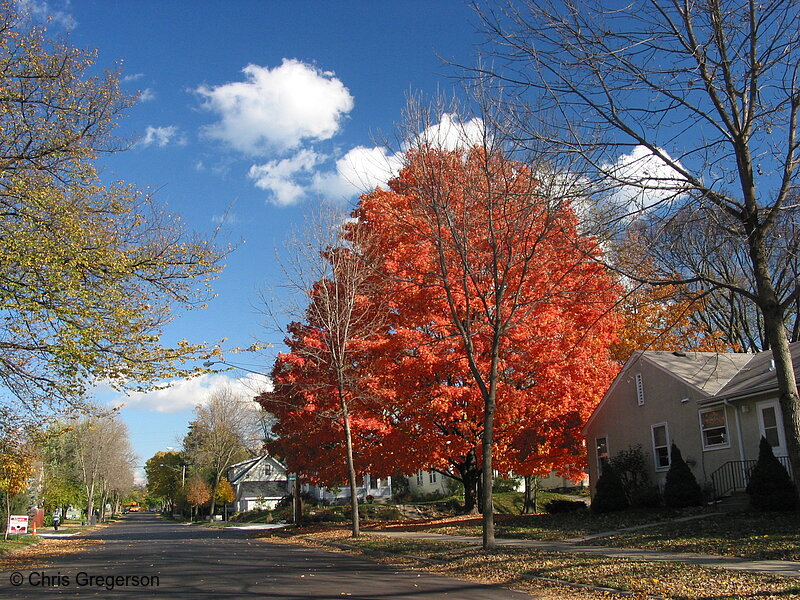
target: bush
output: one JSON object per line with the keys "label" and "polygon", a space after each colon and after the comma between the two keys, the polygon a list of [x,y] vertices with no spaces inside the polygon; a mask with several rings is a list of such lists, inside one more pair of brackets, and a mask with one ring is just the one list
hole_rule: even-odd
{"label": "bush", "polygon": [[601,471],[602,471],[596,485],[595,495],[590,506],[593,512],[602,513],[625,510],[629,505],[621,480],[609,461],[603,461]]}
{"label": "bush", "polygon": [[659,506],[661,502],[660,494],[657,487],[652,484],[649,478],[646,457],[641,445],[637,444],[619,452],[609,461],[620,478],[627,500],[632,507],[650,508]]}
{"label": "bush", "polygon": [[791,480],[787,471],[775,456],[768,441],[762,436],[759,447],[759,458],[750,476],[746,491],[750,498],[751,507],[758,510],[767,511],[794,510],[798,505],[798,489]]}
{"label": "bush", "polygon": [[586,505],[583,501],[579,501],[560,499],[555,499],[545,504],[544,507],[547,513],[552,514],[570,513],[586,509]]}
{"label": "bush", "polygon": [[508,478],[496,477],[493,480],[493,493],[515,492],[519,486],[519,482],[518,478],[512,477]]}
{"label": "bush", "polygon": [[671,447],[671,461],[670,468],[667,474],[664,491],[664,503],[671,508],[683,508],[693,506],[701,506],[703,502],[703,493],[695,477],[684,460],[677,446],[673,443]]}
{"label": "bush", "polygon": [[662,500],[661,494],[658,487],[651,484],[651,485],[640,487],[636,489],[632,492],[630,501],[631,505],[640,508],[656,508],[661,506]]}

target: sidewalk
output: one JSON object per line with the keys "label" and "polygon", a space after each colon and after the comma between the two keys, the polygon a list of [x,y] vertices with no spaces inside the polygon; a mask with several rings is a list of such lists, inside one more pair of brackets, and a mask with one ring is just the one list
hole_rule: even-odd
{"label": "sidewalk", "polygon": [[[678,562],[714,568],[756,572],[788,577],[800,577],[800,562],[771,560],[754,560],[693,553],[675,553],[628,548],[618,548],[598,546],[585,546],[569,541],[551,541],[496,538],[496,546],[501,547],[522,547],[547,552],[581,553],[656,562]],[[369,533],[398,538],[457,542],[481,545],[482,539],[478,537],[418,532],[398,532],[374,530]]]}

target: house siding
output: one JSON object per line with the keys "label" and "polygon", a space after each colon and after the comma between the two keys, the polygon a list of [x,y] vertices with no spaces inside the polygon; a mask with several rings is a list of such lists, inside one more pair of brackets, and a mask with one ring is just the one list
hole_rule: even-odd
{"label": "house siding", "polygon": [[[667,470],[657,470],[654,461],[652,425],[666,424],[669,437],[668,443],[674,443],[679,447],[684,458],[701,484],[708,480],[712,472],[727,461],[738,460],[738,435],[735,424],[735,415],[730,407],[725,407],[728,422],[729,448],[703,451],[700,428],[698,400],[706,398],[706,394],[664,370],[643,356],[629,361],[586,428],[589,473],[593,493],[599,473],[595,439],[606,437],[610,457],[632,446],[641,445],[645,455],[649,475],[652,482],[663,488]],[[640,373],[644,398],[637,394],[636,379]]]}

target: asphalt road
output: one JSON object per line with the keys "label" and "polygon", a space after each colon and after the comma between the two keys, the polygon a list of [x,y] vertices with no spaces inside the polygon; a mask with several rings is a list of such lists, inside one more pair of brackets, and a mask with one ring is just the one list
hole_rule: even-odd
{"label": "asphalt road", "polygon": [[529,595],[500,588],[418,572],[401,571],[359,557],[296,546],[268,543],[250,538],[246,532],[181,525],[162,520],[154,514],[130,514],[126,519],[86,536],[104,541],[77,553],[57,557],[47,569],[35,568],[0,575],[0,599],[56,597],[89,597],[115,599],[168,597],[174,599],[250,598],[285,599],[422,600],[448,598],[459,600],[525,600]]}

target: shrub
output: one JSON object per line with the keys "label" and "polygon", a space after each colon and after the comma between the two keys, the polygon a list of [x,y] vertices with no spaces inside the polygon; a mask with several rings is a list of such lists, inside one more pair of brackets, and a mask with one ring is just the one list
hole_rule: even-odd
{"label": "shrub", "polygon": [[637,444],[620,451],[609,461],[620,478],[627,500],[631,506],[651,508],[659,506],[661,501],[660,494],[657,487],[652,484],[648,475],[647,460],[641,445]]}
{"label": "shrub", "polygon": [[545,504],[544,508],[548,514],[553,514],[570,513],[586,509],[586,504],[582,501],[578,501],[562,499],[555,499]]}
{"label": "shrub", "polygon": [[514,477],[507,478],[495,477],[493,480],[493,492],[498,493],[511,492],[515,492],[519,486],[519,479]]}
{"label": "shrub", "polygon": [[787,471],[774,454],[771,446],[765,438],[761,437],[759,448],[759,458],[750,476],[746,491],[750,498],[751,508],[764,511],[793,510],[798,507],[798,489],[791,480]]}
{"label": "shrub", "polygon": [[703,502],[703,493],[695,477],[684,460],[677,446],[673,443],[671,447],[671,461],[670,468],[667,474],[664,491],[664,503],[671,508],[683,508],[693,506],[701,506]]}
{"label": "shrub", "polygon": [[628,508],[629,504],[620,479],[610,462],[603,460],[602,467],[602,472],[597,481],[595,495],[592,501],[591,506],[592,511],[599,513],[603,513],[623,510]]}

